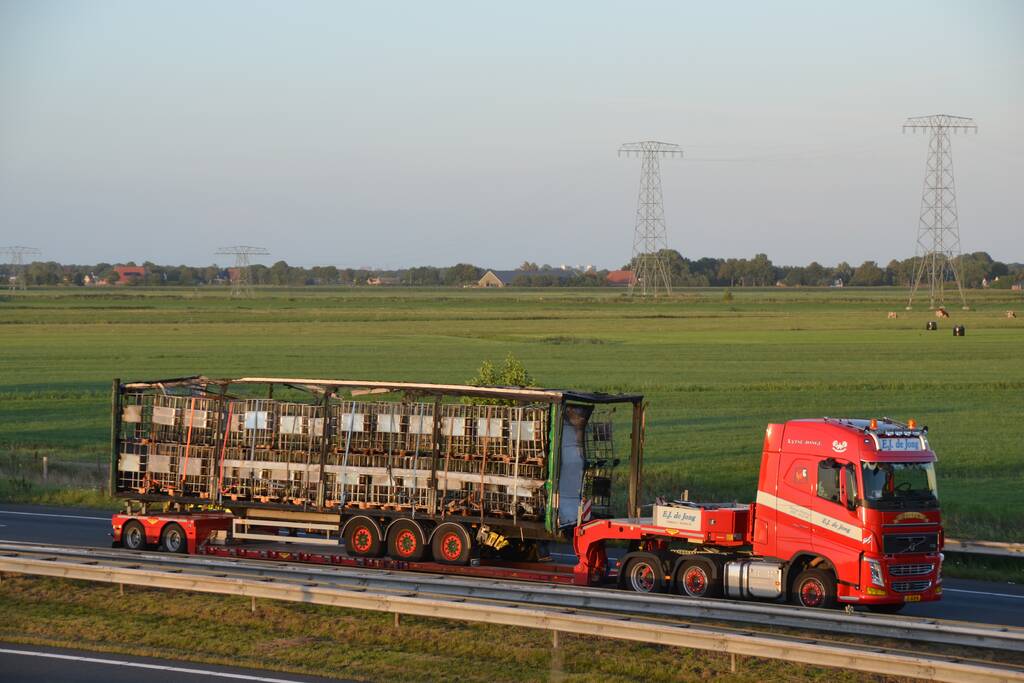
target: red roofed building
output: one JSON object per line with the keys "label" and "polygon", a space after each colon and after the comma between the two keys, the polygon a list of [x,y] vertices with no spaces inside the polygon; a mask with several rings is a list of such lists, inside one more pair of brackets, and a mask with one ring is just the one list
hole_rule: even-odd
{"label": "red roofed building", "polygon": [[606,279],[609,284],[627,286],[632,285],[636,282],[636,277],[634,271],[622,270],[608,271]]}
{"label": "red roofed building", "polygon": [[115,266],[113,270],[118,274],[117,285],[122,285],[140,282],[144,280],[146,273],[145,267],[129,266]]}

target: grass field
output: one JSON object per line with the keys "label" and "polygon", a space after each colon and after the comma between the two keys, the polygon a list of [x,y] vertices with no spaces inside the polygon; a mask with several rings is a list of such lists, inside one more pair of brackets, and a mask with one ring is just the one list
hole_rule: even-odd
{"label": "grass field", "polygon": [[125,654],[150,655],[207,663],[255,667],[353,680],[423,682],[443,680],[488,683],[521,682],[605,683],[639,681],[665,683],[700,680],[761,681],[880,681],[879,676],[765,659],[739,657],[736,673],[730,671],[730,656],[721,652],[707,652],[560,633],[560,649],[552,650],[550,633],[536,630],[405,616],[396,629],[391,614],[260,600],[254,615],[246,598],[142,589],[128,585],[121,597],[116,586],[36,577],[6,576],[0,586],[0,638],[5,642],[86,649]]}
{"label": "grass field", "polygon": [[[620,290],[285,289],[261,291],[254,300],[231,301],[223,290],[160,289],[55,289],[0,296],[0,443],[8,470],[42,457],[96,471],[108,446],[110,380],[170,377],[200,373],[212,376],[271,375],[453,382],[469,379],[483,360],[515,353],[542,385],[612,391],[643,391],[650,401],[645,481],[647,498],[689,490],[694,499],[752,499],[765,424],[821,415],[912,417],[931,428],[931,443],[939,455],[940,495],[952,536],[1024,541],[1024,447],[1020,432],[1024,416],[1024,301],[1014,292],[971,292],[972,312],[955,311],[938,332],[925,332],[929,311],[903,312],[904,292],[893,290],[735,290],[729,302],[720,290],[688,290],[654,303],[630,299]],[[966,337],[951,337],[953,323],[966,324]],[[1007,309],[1016,309],[1021,318],[1006,319]],[[886,311],[900,311],[898,320],[887,319]]]}

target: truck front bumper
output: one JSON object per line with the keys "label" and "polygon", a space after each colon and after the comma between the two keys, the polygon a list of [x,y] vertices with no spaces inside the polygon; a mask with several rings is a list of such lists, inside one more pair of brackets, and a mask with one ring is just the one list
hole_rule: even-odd
{"label": "truck front bumper", "polygon": [[865,557],[862,562],[859,585],[840,585],[839,598],[842,602],[856,604],[892,604],[937,601],[942,597],[941,554],[891,557]]}

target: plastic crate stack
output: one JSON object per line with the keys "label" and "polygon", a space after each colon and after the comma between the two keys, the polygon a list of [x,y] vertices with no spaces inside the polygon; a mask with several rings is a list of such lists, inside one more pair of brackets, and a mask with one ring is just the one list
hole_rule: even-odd
{"label": "plastic crate stack", "polygon": [[214,453],[221,422],[217,399],[197,396],[126,394],[122,401],[121,430],[121,452],[117,476],[119,489],[144,493],[155,492],[201,498],[210,498],[215,465]]}
{"label": "plastic crate stack", "polygon": [[549,409],[545,406],[514,406],[335,400],[328,405],[263,399],[236,399],[222,404],[217,397],[129,393],[122,396],[121,449],[117,478],[118,490],[206,499],[254,502],[301,506],[316,503],[323,477],[325,507],[413,510],[427,513],[535,518],[543,513],[549,433]]}
{"label": "plastic crate stack", "polygon": [[544,467],[548,445],[548,411],[546,407],[481,406],[462,404],[441,404],[438,416],[438,460],[436,488],[430,486],[435,444],[434,423],[435,403],[374,403],[343,401],[332,406],[332,452],[325,467],[326,505],[351,508],[414,509],[430,513],[481,514],[492,516],[538,516],[543,508]]}

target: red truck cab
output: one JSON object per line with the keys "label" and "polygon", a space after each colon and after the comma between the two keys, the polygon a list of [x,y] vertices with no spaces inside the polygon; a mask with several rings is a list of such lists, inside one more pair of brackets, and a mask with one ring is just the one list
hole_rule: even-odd
{"label": "red truck cab", "polygon": [[936,457],[927,442],[927,429],[893,421],[823,418],[768,425],[766,433],[751,533],[753,555],[781,561],[786,569],[783,581],[794,601],[809,606],[831,606],[834,602],[866,605],[878,611],[897,611],[904,603],[937,600],[941,595],[941,567],[943,538],[934,467]]}

